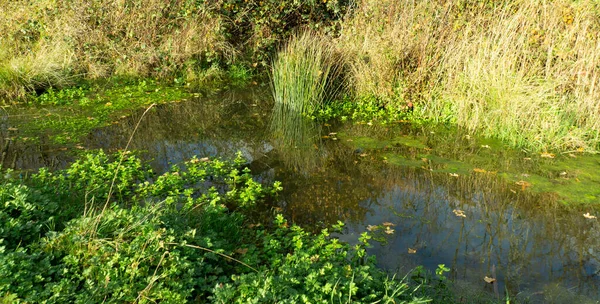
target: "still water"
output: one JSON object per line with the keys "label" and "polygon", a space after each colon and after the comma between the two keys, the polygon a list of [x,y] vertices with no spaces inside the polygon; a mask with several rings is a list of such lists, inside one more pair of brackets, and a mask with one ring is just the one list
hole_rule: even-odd
{"label": "still water", "polygon": [[[248,160],[248,166],[264,182],[283,181],[284,190],[278,203],[270,208],[283,213],[290,220],[311,230],[317,230],[342,220],[347,227],[340,238],[353,243],[362,232],[371,231],[377,240],[369,251],[376,256],[380,266],[403,275],[420,265],[433,272],[442,263],[451,269],[447,275],[465,302],[501,298],[508,293],[513,301],[532,303],[595,303],[600,297],[600,237],[598,220],[584,217],[584,213],[598,214],[598,208],[561,202],[566,199],[548,189],[583,181],[583,175],[572,162],[555,172],[544,173],[519,152],[509,153],[495,143],[477,142],[456,131],[433,131],[422,128],[342,124],[335,126],[307,122],[303,125],[275,126],[270,124],[273,105],[265,89],[226,91],[210,97],[156,106],[147,113],[134,133],[143,112],[135,111],[114,125],[93,131],[81,143],[85,148],[115,151],[124,148],[131,137],[129,149],[136,150],[159,172],[191,156],[229,157],[240,151]],[[47,134],[42,134],[35,146],[8,139],[14,120],[9,114],[2,122],[2,166],[20,169],[62,168],[75,158],[69,149],[51,144]],[[521,180],[545,175],[552,177],[547,188],[534,186]],[[592,177],[587,192],[575,194],[595,200],[599,185]],[[598,159],[586,158],[586,170],[600,171]],[[289,133],[288,127],[301,136],[301,140],[282,139],[280,135]],[[539,160],[557,166],[560,160]],[[485,277],[497,280],[493,285],[485,281]]]}

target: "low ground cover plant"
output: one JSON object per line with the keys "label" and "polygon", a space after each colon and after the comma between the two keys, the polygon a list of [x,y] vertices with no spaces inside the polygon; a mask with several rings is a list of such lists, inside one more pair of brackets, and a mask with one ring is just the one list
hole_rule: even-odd
{"label": "low ground cover plant", "polygon": [[116,157],[99,152],[85,156],[64,171],[52,172],[44,170],[28,178],[22,178],[10,171],[5,171],[0,192],[0,297],[5,303],[24,302],[163,302],[168,303],[201,302],[233,303],[284,302],[288,303],[353,302],[419,303],[424,301],[407,282],[388,277],[365,253],[366,242],[353,247],[332,238],[328,229],[314,235],[290,224],[280,215],[273,217],[273,222],[257,222],[246,215],[248,210],[272,200],[281,189],[279,182],[267,187],[255,181],[248,170],[243,168],[244,160],[240,157],[233,161],[195,158],[160,175],[154,174],[135,156],[127,154]]}

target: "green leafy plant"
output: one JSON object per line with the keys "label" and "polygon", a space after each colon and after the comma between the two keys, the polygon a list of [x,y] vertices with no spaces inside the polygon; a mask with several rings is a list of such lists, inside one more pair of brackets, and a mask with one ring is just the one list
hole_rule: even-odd
{"label": "green leafy plant", "polygon": [[[240,155],[234,160],[195,158],[160,175],[149,172],[135,156],[129,155],[121,162],[111,161],[112,157],[101,153],[88,155],[65,170],[56,172],[43,171],[22,181],[8,174],[0,191],[0,216],[3,220],[0,229],[0,300],[14,302],[168,302],[179,303],[197,301],[245,303],[249,301],[276,302],[349,302],[422,303],[424,298],[416,297],[409,283],[389,277],[375,266],[373,259],[365,257],[364,244],[353,248],[331,236],[328,229],[315,235],[289,223],[280,215],[275,217],[272,224],[256,225],[247,214],[257,205],[272,201],[281,189],[281,184],[263,185],[254,180],[248,170],[243,168],[245,161]],[[106,197],[108,187],[115,185],[114,197]],[[340,223],[334,230],[342,229]]]}

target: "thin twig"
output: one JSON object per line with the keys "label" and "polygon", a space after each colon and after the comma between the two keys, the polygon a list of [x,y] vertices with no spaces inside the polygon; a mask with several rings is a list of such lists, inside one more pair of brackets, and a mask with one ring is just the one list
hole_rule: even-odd
{"label": "thin twig", "polygon": [[204,247],[193,245],[187,244],[171,243],[167,243],[165,244],[172,245],[184,246],[188,247],[202,250],[216,254],[224,257],[239,263],[255,271],[255,272],[259,272],[258,270],[243,262],[232,257],[215,251]]}
{"label": "thin twig", "polygon": [[[127,143],[122,153],[116,168],[109,190],[106,201],[103,207],[101,212],[98,216],[98,218],[94,226],[93,231],[96,231],[98,225],[110,201],[118,174],[120,168],[130,145],[135,134],[141,122],[149,110],[157,104],[153,103],[144,111],[131,134]],[[90,235],[93,237],[95,233],[94,232]]]}

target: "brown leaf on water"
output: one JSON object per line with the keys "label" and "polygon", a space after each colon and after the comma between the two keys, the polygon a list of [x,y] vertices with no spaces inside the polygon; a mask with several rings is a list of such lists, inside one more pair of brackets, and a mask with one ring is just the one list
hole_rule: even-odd
{"label": "brown leaf on water", "polygon": [[491,284],[495,282],[497,280],[494,278],[492,278],[485,276],[484,279],[485,282],[489,284]]}
{"label": "brown leaf on water", "polygon": [[593,215],[592,216],[589,212],[582,215],[587,219],[596,219],[597,217]]}
{"label": "brown leaf on water", "polygon": [[416,254],[417,250],[416,249],[408,248],[408,253],[411,254]]}
{"label": "brown leaf on water", "polygon": [[392,226],[396,226],[397,225],[390,222],[383,222],[382,225],[386,227]]}
{"label": "brown leaf on water", "polygon": [[461,217],[466,218],[466,216],[464,212],[464,211],[458,209],[454,209],[452,212],[458,217]]}
{"label": "brown leaf on water", "polygon": [[477,173],[485,173],[488,172],[484,169],[478,168],[474,168],[473,171]]}
{"label": "brown leaf on water", "polygon": [[367,228],[368,231],[374,231],[379,229],[379,227],[377,226],[372,225],[368,225]]}

